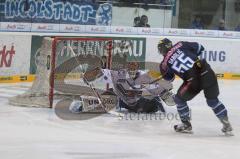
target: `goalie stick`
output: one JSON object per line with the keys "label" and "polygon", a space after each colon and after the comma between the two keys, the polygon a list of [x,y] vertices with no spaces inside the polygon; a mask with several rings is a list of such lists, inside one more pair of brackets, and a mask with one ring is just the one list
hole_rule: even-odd
{"label": "goalie stick", "polygon": [[83,77],[85,82],[90,88],[99,100],[102,107],[106,112],[107,113],[114,115],[118,117],[124,117],[124,114],[118,112],[112,111],[108,111],[106,106],[102,99],[102,98],[99,94],[95,89],[92,84],[91,84]]}
{"label": "goalie stick", "polygon": [[[102,99],[102,98],[99,94],[95,89],[91,83],[89,83],[87,79],[83,76],[82,76],[84,81],[90,88],[96,97],[99,99],[101,107],[103,108],[105,112],[113,115],[119,117],[124,117],[124,114],[118,112],[112,111],[108,111],[106,106]],[[74,49],[70,49],[70,50],[74,56],[76,61],[78,62],[76,63],[80,63],[78,59],[75,57],[77,56],[73,50]]]}

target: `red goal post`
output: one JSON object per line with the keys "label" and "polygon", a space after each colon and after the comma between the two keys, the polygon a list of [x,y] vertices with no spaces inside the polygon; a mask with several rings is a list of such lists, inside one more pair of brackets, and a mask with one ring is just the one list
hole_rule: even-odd
{"label": "red goal post", "polygon": [[[82,37],[55,37],[53,38],[52,47],[52,53],[51,66],[50,85],[49,96],[50,106],[51,108],[53,104],[54,88],[54,79],[55,73],[56,57],[58,53],[57,52],[58,43],[62,41],[70,41],[75,42],[86,43],[88,46],[87,42],[88,43],[92,43],[93,45],[90,45],[95,48],[98,47],[104,47],[100,49],[104,49],[106,50],[106,54],[105,55],[107,58],[106,68],[110,69],[111,67],[112,51],[112,47],[113,43],[111,38],[98,38],[90,37],[92,38]],[[92,50],[92,52],[95,56],[96,54],[96,50]],[[98,45],[100,42],[105,44],[100,46]],[[85,54],[87,52],[88,51],[86,46]],[[98,46],[93,46],[95,45],[93,44],[97,45]],[[107,85],[106,87],[108,87]]]}

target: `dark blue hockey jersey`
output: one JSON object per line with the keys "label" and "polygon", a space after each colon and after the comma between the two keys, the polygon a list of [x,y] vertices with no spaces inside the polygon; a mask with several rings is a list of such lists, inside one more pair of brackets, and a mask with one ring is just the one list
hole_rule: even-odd
{"label": "dark blue hockey jersey", "polygon": [[184,78],[187,71],[192,68],[194,64],[198,59],[198,57],[204,49],[205,48],[201,45],[195,42],[179,42],[173,46],[167,53],[164,57],[164,58],[160,65],[160,70],[165,80],[173,80],[175,76],[175,74],[185,80]]}

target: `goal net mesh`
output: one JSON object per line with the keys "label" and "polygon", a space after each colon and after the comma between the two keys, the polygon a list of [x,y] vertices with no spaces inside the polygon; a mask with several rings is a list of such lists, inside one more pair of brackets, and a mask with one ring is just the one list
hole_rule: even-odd
{"label": "goal net mesh", "polygon": [[[85,84],[83,80],[83,75],[87,70],[91,70],[97,67],[106,68],[111,68],[112,41],[111,39],[89,38],[82,38],[58,37],[54,38],[44,37],[41,46],[38,50],[35,55],[36,73],[35,79],[31,87],[28,91],[23,94],[13,97],[9,99],[9,103],[13,105],[23,106],[42,107],[51,107],[53,102],[54,98],[62,97],[75,96],[85,94],[85,95],[94,96],[94,94],[90,87]],[[100,83],[93,83],[99,93],[101,93],[106,89],[107,85]]]}

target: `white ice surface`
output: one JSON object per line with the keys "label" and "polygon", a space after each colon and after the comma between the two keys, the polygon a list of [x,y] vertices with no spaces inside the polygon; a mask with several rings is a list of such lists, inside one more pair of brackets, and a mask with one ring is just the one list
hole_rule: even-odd
{"label": "white ice surface", "polygon": [[[97,159],[140,159],[144,158],[169,159],[238,159],[240,155],[240,98],[239,94],[240,88],[240,81],[220,80],[219,83],[221,93],[219,97],[228,109],[230,121],[232,122],[235,136],[231,137],[224,136],[221,132],[221,124],[214,115],[211,109],[207,106],[202,93],[189,103],[192,111],[192,121],[194,134],[180,134],[173,131],[173,125],[180,121],[174,120],[145,120],[145,118],[138,120],[120,120],[116,118],[108,116],[101,116],[90,120],[80,121],[66,121],[59,119],[51,109],[33,108],[18,107],[8,105],[8,97],[23,93],[27,88],[28,84],[14,84],[9,85],[3,84],[0,85],[0,159]],[[165,106],[169,113],[176,113],[175,107],[169,107]],[[176,87],[180,85],[179,80],[174,83]]]}

